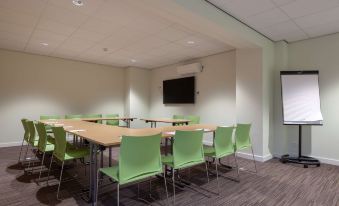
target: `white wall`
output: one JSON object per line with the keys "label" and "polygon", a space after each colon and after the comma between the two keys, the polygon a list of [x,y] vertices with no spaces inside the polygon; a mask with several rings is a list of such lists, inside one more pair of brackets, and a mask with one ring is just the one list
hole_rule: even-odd
{"label": "white wall", "polygon": [[320,74],[320,92],[322,111],[324,119],[324,126],[303,126],[303,141],[302,146],[303,154],[315,157],[326,163],[339,165],[339,149],[338,151],[339,139],[337,136],[337,118],[339,114],[337,107],[339,103],[339,72],[338,68],[339,62],[337,55],[339,52],[339,34],[327,36],[297,42],[289,44],[279,43],[276,47],[276,52],[281,57],[276,59],[277,69],[275,76],[275,109],[274,113],[275,119],[275,135],[272,141],[272,150],[276,157],[286,153],[293,154],[297,154],[298,150],[298,130],[297,126],[284,126],[282,123],[282,118],[281,97],[279,73],[280,70],[293,69],[305,70],[310,69],[319,70]]}
{"label": "white wall", "polygon": [[[262,96],[263,91],[262,90],[262,49],[240,49],[236,51],[236,117],[238,123],[251,123],[251,136],[253,148],[255,154],[259,160],[263,159],[263,116],[261,115],[263,111],[262,104],[263,101]],[[252,151],[245,151],[246,153],[250,153]]]}
{"label": "white wall", "polygon": [[[319,70],[320,75],[319,78],[322,113],[324,118],[323,126],[304,127],[303,146],[304,155],[310,155],[318,158],[324,162],[326,162],[339,165],[339,149],[338,124],[339,111],[338,107],[339,103],[339,60],[338,56],[339,52],[339,34],[327,36],[293,43],[288,45],[288,68],[305,70],[309,69]],[[279,152],[285,152],[287,151],[296,153],[297,149],[297,143],[298,131],[295,126],[283,126],[287,130],[282,135],[277,129],[277,135],[282,138],[284,138],[287,143],[284,148],[279,150]],[[274,110],[278,113],[283,112],[279,106]],[[276,92],[280,92],[279,87],[276,87]]]}
{"label": "white wall", "polygon": [[196,91],[200,91],[196,96],[196,104],[172,104],[164,105],[163,103],[162,84],[163,80],[183,77],[177,74],[176,67],[177,65],[171,65],[152,70],[151,77],[151,92],[150,117],[167,117],[171,118],[173,114],[194,115],[199,115],[201,118],[201,123],[209,123],[221,125],[231,125],[235,124],[236,111],[235,102],[235,91],[236,87],[235,76],[235,51],[232,51],[223,53],[198,59],[192,62],[201,62],[204,67],[203,72],[196,74]]}
{"label": "white wall", "polygon": [[[126,96],[127,94],[126,103],[126,108],[125,112],[126,116],[140,118],[145,118],[149,117],[150,99],[150,77],[151,71],[149,70],[137,68],[130,67],[126,69]],[[144,121],[138,120],[134,120],[131,124],[131,128],[143,128],[148,126]]]}
{"label": "white wall", "polygon": [[18,142],[22,139],[23,131],[20,120],[21,118],[38,119],[40,114],[54,114],[103,113],[120,113],[122,116],[124,112],[124,69],[100,65],[43,56],[0,50],[0,123],[1,127],[0,138],[0,146],[10,145],[14,142]]}

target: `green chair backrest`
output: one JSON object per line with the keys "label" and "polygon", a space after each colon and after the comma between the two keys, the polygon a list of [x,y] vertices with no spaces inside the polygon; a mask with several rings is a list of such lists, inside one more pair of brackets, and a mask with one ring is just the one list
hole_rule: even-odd
{"label": "green chair backrest", "polygon": [[45,152],[47,143],[47,134],[45,124],[41,123],[36,123],[35,125],[37,132],[39,136],[38,149],[43,152]]}
{"label": "green chair backrest", "polygon": [[237,124],[236,129],[235,136],[235,140],[236,150],[244,149],[249,147],[251,146],[250,133],[251,124]]}
{"label": "green chair backrest", "polygon": [[[119,120],[106,120],[106,124],[109,125],[115,126],[119,126]],[[114,118],[115,117],[119,117],[119,114],[108,114],[104,116],[106,117],[110,117]]]}
{"label": "green chair backrest", "polygon": [[34,124],[34,122],[32,121],[26,121],[26,124],[29,131],[29,144],[34,145],[34,142],[37,136],[36,131]]}
{"label": "green chair backrest", "polygon": [[84,118],[84,115],[65,115],[65,119],[79,119]]}
{"label": "green chair backrest", "polygon": [[173,119],[185,119],[185,116],[183,115],[173,115]]}
{"label": "green chair backrest", "polygon": [[190,115],[189,116],[185,116],[184,120],[185,119],[186,119],[190,120],[189,125],[195,124],[199,124],[200,122],[200,116]]}
{"label": "green chair backrest", "polygon": [[129,136],[123,136],[120,148],[119,161],[119,176],[120,184],[122,184],[133,181],[133,179],[142,177],[152,173],[162,173],[162,168],[160,148],[161,134],[157,134],[157,135],[137,137]]}
{"label": "green chair backrest", "polygon": [[27,121],[29,120],[25,119],[21,119],[21,122],[23,126],[24,130],[24,140],[27,142],[29,142],[29,130],[27,125]]}
{"label": "green chair backrest", "polygon": [[173,159],[174,169],[182,168],[188,166],[198,164],[204,162],[203,140],[203,131],[201,130],[198,130],[194,131],[176,131],[175,136],[174,134],[173,153]]}
{"label": "green chair backrest", "polygon": [[215,134],[214,142],[215,154],[217,158],[220,158],[230,154],[233,154],[235,151],[234,145],[232,140],[234,127],[233,126],[231,127],[217,127]]}
{"label": "green chair backrest", "polygon": [[[81,116],[83,116],[83,118],[102,118],[102,114],[86,114]],[[96,122],[101,124],[102,122],[102,120],[99,120]]]}
{"label": "green chair backrest", "polygon": [[63,127],[52,127],[52,129],[55,139],[55,145],[53,155],[58,159],[61,161],[64,161],[66,150],[67,141],[66,140],[66,133]]}
{"label": "green chair backrest", "polygon": [[40,118],[40,120],[57,119],[61,119],[63,117],[59,115],[41,115]]}

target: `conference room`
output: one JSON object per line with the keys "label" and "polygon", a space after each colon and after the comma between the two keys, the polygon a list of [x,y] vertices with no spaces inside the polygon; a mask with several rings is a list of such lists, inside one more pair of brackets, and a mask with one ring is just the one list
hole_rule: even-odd
{"label": "conference room", "polygon": [[336,134],[339,98],[338,76],[339,28],[338,1],[272,0],[160,0],[123,0],[28,0],[22,1],[0,0],[0,163],[0,205],[236,205],[294,206],[303,205],[339,206],[339,140]]}

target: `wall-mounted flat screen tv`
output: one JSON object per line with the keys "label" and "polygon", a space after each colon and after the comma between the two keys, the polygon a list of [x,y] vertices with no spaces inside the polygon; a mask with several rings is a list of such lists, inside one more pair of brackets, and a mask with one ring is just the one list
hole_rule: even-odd
{"label": "wall-mounted flat screen tv", "polygon": [[194,76],[192,77],[188,77],[176,79],[167,80],[163,81],[163,103],[166,104],[190,104],[195,103],[195,78]]}

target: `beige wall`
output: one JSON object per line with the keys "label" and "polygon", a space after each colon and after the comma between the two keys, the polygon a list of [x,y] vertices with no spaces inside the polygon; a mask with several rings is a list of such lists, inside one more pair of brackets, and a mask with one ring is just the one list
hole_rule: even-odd
{"label": "beige wall", "polygon": [[[235,98],[236,83],[235,76],[236,69],[235,62],[235,51],[232,51],[223,53],[198,59],[192,62],[201,62],[204,67],[203,72],[196,74],[196,91],[200,91],[196,98],[196,104],[172,104],[164,105],[163,103],[162,84],[163,80],[184,77],[177,74],[176,67],[179,65],[172,65],[152,70],[151,77],[151,92],[150,117],[172,117],[173,114],[198,115],[201,117],[201,123],[214,123],[220,125],[232,125],[236,123]],[[211,141],[209,139],[205,141]]]}
{"label": "beige wall", "polygon": [[1,127],[0,138],[0,146],[10,145],[21,140],[23,132],[20,122],[20,118],[38,119],[40,114],[60,114],[93,113],[117,113],[124,114],[124,69],[100,65],[43,56],[0,50],[0,123]]}
{"label": "beige wall", "polygon": [[339,60],[338,56],[339,52],[339,34],[338,34],[302,41],[290,44],[288,48],[288,67],[292,69],[310,69],[319,70],[319,75],[320,92],[322,112],[324,120],[324,125],[322,126],[305,127],[304,132],[304,142],[303,147],[305,153],[313,156],[318,157],[322,160],[339,165],[339,149],[338,124],[339,111],[338,107],[339,103]]}
{"label": "beige wall", "polygon": [[[264,144],[263,133],[263,116],[261,115],[263,111],[262,104],[263,101],[262,96],[262,84],[263,79],[262,70],[262,49],[238,49],[236,52],[236,119],[238,123],[248,123],[252,124],[251,129],[251,136],[253,144],[253,150],[258,160],[263,160],[265,159],[263,151]],[[252,152],[248,150],[246,151],[242,151],[244,155]]]}
{"label": "beige wall", "polygon": [[[320,95],[323,118],[324,118],[323,126],[303,126],[303,141],[302,146],[303,154],[315,157],[326,163],[339,165],[339,151],[338,123],[339,111],[338,107],[339,103],[339,60],[338,56],[339,52],[339,34],[335,34],[318,38],[301,41],[285,45],[281,43],[277,46],[277,50],[281,55],[280,62],[276,60],[279,65],[278,70],[282,70],[288,69],[293,70],[319,70]],[[277,71],[275,75],[276,82],[275,87],[276,94],[275,103],[275,121],[276,119],[275,135],[273,143],[274,153],[277,156],[287,153],[296,154],[298,150],[298,130],[297,126],[283,126],[282,122],[281,93],[280,88],[279,71]]]}

